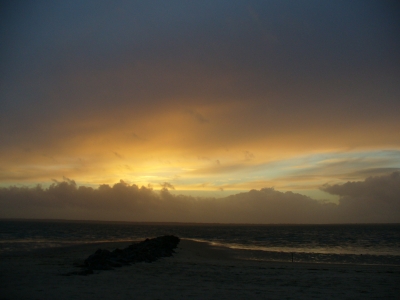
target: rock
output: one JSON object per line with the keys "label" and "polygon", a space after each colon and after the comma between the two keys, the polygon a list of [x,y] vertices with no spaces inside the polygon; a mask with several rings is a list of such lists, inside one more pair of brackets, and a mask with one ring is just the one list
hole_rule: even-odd
{"label": "rock", "polygon": [[169,257],[173,255],[175,249],[180,241],[178,237],[171,235],[167,236],[163,236],[151,239],[147,239],[138,243],[134,243],[123,249],[117,249],[110,251],[103,249],[99,249],[93,254],[88,257],[84,262],[84,266],[82,271],[69,273],[68,275],[84,275],[93,274],[93,270],[111,270],[116,267],[120,267],[134,263],[141,262],[146,262],[151,263],[162,257]]}

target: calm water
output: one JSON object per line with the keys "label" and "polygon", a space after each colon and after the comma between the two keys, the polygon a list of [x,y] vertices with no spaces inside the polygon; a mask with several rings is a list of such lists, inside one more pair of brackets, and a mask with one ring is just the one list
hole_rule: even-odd
{"label": "calm water", "polygon": [[291,261],[292,257],[297,262],[311,262],[400,265],[400,224],[364,225],[189,225],[185,224],[171,225],[143,225],[124,223],[63,222],[45,221],[0,221],[0,254],[15,251],[30,251],[40,248],[67,246],[77,244],[99,242],[140,240],[167,234],[172,234],[185,238],[208,242],[212,244],[233,248],[237,256],[244,259],[276,261]]}

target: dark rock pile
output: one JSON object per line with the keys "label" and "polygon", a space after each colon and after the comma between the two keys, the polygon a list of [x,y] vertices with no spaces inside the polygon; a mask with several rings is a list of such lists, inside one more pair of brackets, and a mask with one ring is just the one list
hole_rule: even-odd
{"label": "dark rock pile", "polygon": [[116,267],[121,267],[124,265],[128,265],[139,262],[146,262],[150,263],[162,257],[168,257],[172,255],[180,240],[178,237],[172,235],[168,236],[164,236],[146,240],[138,243],[134,243],[124,249],[116,249],[113,251],[102,249],[98,249],[95,253],[91,255],[84,261],[83,270],[78,272],[73,272],[66,275],[83,275],[92,274],[94,270],[111,270]]}

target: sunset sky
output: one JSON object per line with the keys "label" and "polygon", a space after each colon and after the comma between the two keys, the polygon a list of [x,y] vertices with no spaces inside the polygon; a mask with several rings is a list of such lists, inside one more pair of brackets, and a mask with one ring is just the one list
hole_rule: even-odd
{"label": "sunset sky", "polygon": [[321,190],[323,186],[363,180],[372,176],[385,176],[400,169],[400,10],[396,1],[152,1],[2,1],[0,20],[0,186],[30,187],[40,184],[47,186],[55,181],[74,180],[78,186],[97,187],[102,184],[112,185],[121,181],[159,190],[165,182],[173,194],[224,197],[253,189],[272,188],[281,192],[291,191],[320,200],[338,201],[340,195]]}

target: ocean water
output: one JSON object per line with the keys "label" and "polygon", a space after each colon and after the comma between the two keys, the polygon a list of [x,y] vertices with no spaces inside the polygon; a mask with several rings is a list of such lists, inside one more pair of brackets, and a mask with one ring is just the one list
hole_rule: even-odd
{"label": "ocean water", "polygon": [[231,248],[238,258],[250,260],[279,261],[307,262],[316,263],[369,264],[400,265],[400,224],[367,224],[345,225],[221,225],[199,224],[147,224],[104,222],[33,221],[8,221],[2,220],[0,224],[0,254],[9,253],[15,251],[33,251],[40,248],[61,247],[87,243],[131,241],[137,241],[162,235],[171,234],[183,238],[207,242],[213,245]]}

